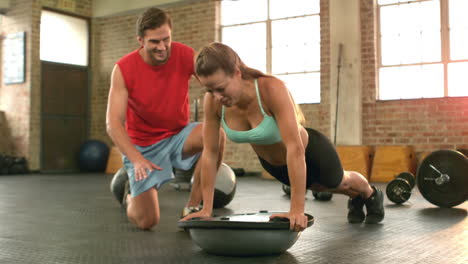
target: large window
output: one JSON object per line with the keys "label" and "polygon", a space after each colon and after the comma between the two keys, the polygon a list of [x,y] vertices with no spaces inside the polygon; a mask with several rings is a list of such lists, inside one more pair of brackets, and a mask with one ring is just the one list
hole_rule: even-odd
{"label": "large window", "polygon": [[221,1],[221,20],[222,42],[233,48],[239,55],[246,65],[276,76],[285,82],[297,103],[320,103],[320,9],[319,0],[292,0],[288,1],[280,0],[248,0],[228,1]]}
{"label": "large window", "polygon": [[419,98],[428,98],[454,96],[468,96],[468,19],[466,19],[466,13],[468,9],[468,0],[378,0],[379,20],[380,26],[379,87],[378,95],[380,100]]}
{"label": "large window", "polygon": [[41,14],[40,37],[40,60],[84,66],[88,66],[88,46],[89,44],[88,21],[85,19],[69,16],[54,12],[43,10]]}

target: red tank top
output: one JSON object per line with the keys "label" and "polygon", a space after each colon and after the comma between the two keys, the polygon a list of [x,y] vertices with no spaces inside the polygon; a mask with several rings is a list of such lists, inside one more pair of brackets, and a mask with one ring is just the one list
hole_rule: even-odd
{"label": "red tank top", "polygon": [[145,63],[139,54],[138,49],[122,57],[117,63],[122,73],[126,87],[128,91],[128,102],[126,116],[126,128],[129,136],[133,144],[140,146],[149,146],[163,139],[178,133],[188,124],[190,112],[188,96],[188,90],[190,78],[194,72],[194,53],[193,49],[181,43],[176,42],[172,42],[170,58],[164,65],[156,66],[152,66]]}

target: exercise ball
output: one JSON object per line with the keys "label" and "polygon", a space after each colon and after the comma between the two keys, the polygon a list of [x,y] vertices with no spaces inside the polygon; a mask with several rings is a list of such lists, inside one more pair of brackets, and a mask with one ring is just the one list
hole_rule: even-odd
{"label": "exercise ball", "polygon": [[236,188],[236,179],[234,171],[226,164],[222,163],[217,173],[216,178],[213,206],[215,208],[221,208],[225,206],[231,202],[234,196]]}
{"label": "exercise ball", "polygon": [[78,164],[80,171],[85,172],[104,172],[106,168],[107,162],[109,155],[109,148],[104,142],[97,140],[86,140],[80,147],[78,155]]}
{"label": "exercise ball", "polygon": [[[217,173],[216,178],[214,194],[213,201],[213,208],[222,208],[231,202],[234,196],[236,189],[236,177],[234,172],[226,163],[222,163]],[[193,183],[193,176],[190,182]]]}

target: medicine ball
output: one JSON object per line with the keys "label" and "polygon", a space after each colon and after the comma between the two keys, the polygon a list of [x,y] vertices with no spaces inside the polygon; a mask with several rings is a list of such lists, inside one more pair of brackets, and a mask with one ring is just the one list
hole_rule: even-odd
{"label": "medicine ball", "polygon": [[78,164],[80,171],[85,172],[103,172],[105,171],[109,155],[109,148],[104,142],[97,140],[86,140],[80,147],[78,155]]}
{"label": "medicine ball", "polygon": [[[234,196],[236,189],[236,179],[234,171],[226,164],[222,163],[217,173],[216,178],[214,195],[213,200],[213,208],[222,208],[231,202]],[[193,176],[191,181],[193,184]]]}
{"label": "medicine ball", "polygon": [[236,188],[236,179],[234,171],[226,164],[222,163],[217,173],[216,178],[214,197],[213,206],[215,208],[221,208],[225,206],[231,202],[234,196]]}

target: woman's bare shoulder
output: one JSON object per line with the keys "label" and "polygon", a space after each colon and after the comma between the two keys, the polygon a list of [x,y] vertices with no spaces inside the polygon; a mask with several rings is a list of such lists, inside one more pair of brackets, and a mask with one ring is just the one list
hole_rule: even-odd
{"label": "woman's bare shoulder", "polygon": [[278,78],[274,76],[264,76],[266,77],[262,77],[258,78],[258,82],[259,88],[263,91],[267,91],[269,92],[275,90],[273,89],[278,89],[285,88],[285,85],[283,81]]}

